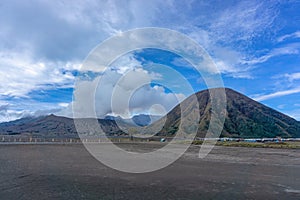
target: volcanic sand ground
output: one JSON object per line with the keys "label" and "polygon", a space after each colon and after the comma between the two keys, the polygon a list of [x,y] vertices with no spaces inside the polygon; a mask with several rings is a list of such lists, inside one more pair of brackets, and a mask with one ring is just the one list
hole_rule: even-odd
{"label": "volcanic sand ground", "polygon": [[[179,160],[167,167],[155,172],[140,174],[132,174],[120,172],[107,167],[92,157],[82,145],[43,144],[45,145],[0,145],[0,199],[104,199],[204,199],[300,199],[300,149],[275,149],[216,146],[210,154],[204,159],[198,159],[199,146],[193,146]],[[137,148],[146,150],[158,144],[122,144],[123,149]]]}

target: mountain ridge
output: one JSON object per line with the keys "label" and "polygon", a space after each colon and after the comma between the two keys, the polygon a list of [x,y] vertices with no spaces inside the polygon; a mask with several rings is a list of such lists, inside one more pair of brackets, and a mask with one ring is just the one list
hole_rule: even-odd
{"label": "mountain ridge", "polygon": [[[225,91],[227,100],[227,115],[225,119],[224,127],[221,136],[224,137],[239,137],[243,138],[264,137],[300,137],[300,122],[286,115],[264,105],[244,95],[229,88],[225,88]],[[52,114],[44,117],[30,118],[31,117],[24,118],[10,122],[0,123],[0,134],[7,134],[7,135],[28,133],[41,136],[75,137],[77,134],[76,128],[74,124],[74,119],[60,116],[56,116]],[[198,137],[205,137],[211,116],[211,110],[209,90],[204,90],[196,93],[199,104],[200,119],[197,134]],[[163,118],[166,120],[162,130],[157,133],[158,136],[173,136],[176,132],[180,124],[180,104],[178,104],[164,117],[151,124],[150,126],[160,123]],[[97,119],[99,124],[106,134],[111,135],[120,135],[125,134],[118,126],[117,122],[111,119]],[[210,90],[216,91],[224,88],[215,88]],[[183,103],[189,101],[190,97],[189,97],[182,102]],[[90,119],[81,119],[87,121]],[[186,112],[190,112],[188,109]]]}
{"label": "mountain ridge", "polygon": [[[225,119],[223,130],[220,136],[227,137],[274,137],[278,136],[283,137],[300,137],[300,122],[288,116],[262,104],[240,93],[229,88],[215,88],[211,90],[225,90],[226,96],[226,101],[227,115]],[[197,134],[198,137],[205,137],[211,115],[210,110],[211,110],[209,90],[204,90],[194,94],[198,97],[200,117],[199,126]],[[163,130],[158,134],[162,135],[166,135],[170,136],[170,130],[177,130],[180,122],[180,105],[178,105],[167,114],[167,118],[166,125]]]}

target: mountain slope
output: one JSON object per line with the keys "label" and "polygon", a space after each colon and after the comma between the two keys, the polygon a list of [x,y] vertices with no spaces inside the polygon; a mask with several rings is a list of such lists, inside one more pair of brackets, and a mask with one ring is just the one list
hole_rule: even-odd
{"label": "mountain slope", "polygon": [[[232,137],[242,137],[246,138],[257,137],[274,137],[278,136],[285,137],[300,137],[300,123],[294,119],[279,112],[249,98],[248,97],[233,90],[226,88],[225,90],[227,98],[227,111],[228,113],[226,117],[223,130],[221,136]],[[200,120],[197,135],[199,137],[204,137],[208,128],[210,117],[211,119],[211,109],[209,91],[205,90],[200,92],[196,93],[199,102]],[[165,126],[158,135],[171,135],[176,132],[180,123],[180,105],[178,105],[167,114],[167,118]],[[218,89],[212,89],[217,91]]]}
{"label": "mountain slope", "polygon": [[119,122],[117,123],[124,123],[129,125],[146,126],[160,119],[162,117],[157,115],[139,114],[139,115],[135,115],[131,118],[127,119],[122,118],[119,116],[116,117],[108,115],[103,119],[107,119],[112,120]]}
{"label": "mountain slope", "polygon": [[[73,119],[54,115],[48,115],[50,116],[45,116],[34,118],[25,118],[10,122],[2,123],[0,125],[0,134],[14,134],[29,133],[35,135],[47,137],[59,136],[60,137],[77,137],[77,133],[75,125]],[[116,123],[112,120],[98,119],[98,122],[106,134],[122,134]],[[79,119],[89,123],[90,119]]]}
{"label": "mountain slope", "polygon": [[[223,130],[221,136],[226,137],[258,138],[265,137],[274,137],[278,136],[285,137],[300,137],[300,122],[279,112],[253,100],[233,90],[225,88],[227,99],[227,114]],[[10,122],[0,123],[0,134],[19,134],[26,133],[46,137],[77,137],[77,134],[73,119],[52,115],[34,118],[25,118]],[[156,135],[167,136],[171,136],[175,134],[181,122],[181,108],[179,104],[175,107],[164,117],[147,127],[141,127],[140,131],[145,129],[145,134],[159,133]],[[199,104],[200,117],[197,135],[199,137],[205,137],[211,116],[211,107],[209,91],[205,90],[196,93]],[[98,123],[107,135],[116,135],[125,134],[120,129],[115,121],[110,119],[98,119]],[[193,109],[191,105],[192,98],[190,97],[181,103],[187,105],[184,113],[191,113]],[[96,133],[99,131],[92,127],[86,129],[87,134]],[[118,122],[128,130],[132,129],[130,124]],[[91,119],[81,119],[85,124],[89,124]],[[147,122],[148,119],[140,118],[138,119],[144,119],[140,122]],[[158,132],[157,127],[164,127]],[[212,89],[216,92],[221,89]]]}

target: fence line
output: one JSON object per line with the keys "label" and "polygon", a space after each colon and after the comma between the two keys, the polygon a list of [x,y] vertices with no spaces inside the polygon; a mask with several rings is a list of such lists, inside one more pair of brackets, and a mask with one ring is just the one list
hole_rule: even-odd
{"label": "fence line", "polygon": [[[0,144],[6,144],[10,143],[17,144],[40,144],[47,143],[68,144],[91,143],[106,143],[110,142],[117,143],[140,142],[150,142],[154,141],[159,142],[162,138],[167,142],[175,139],[171,137],[160,137],[144,138],[128,137],[124,136],[120,137],[110,137],[106,138],[102,137],[101,138],[97,137],[81,138],[59,138],[57,137],[53,138],[27,137],[17,136],[3,135],[0,140]],[[211,138],[207,139],[201,138],[195,138],[195,141],[216,140],[221,142],[232,141],[258,142],[279,141],[296,141],[300,142],[300,138],[260,138],[256,139],[250,138],[252,139],[230,138]],[[191,141],[187,138],[180,138],[176,141]]]}

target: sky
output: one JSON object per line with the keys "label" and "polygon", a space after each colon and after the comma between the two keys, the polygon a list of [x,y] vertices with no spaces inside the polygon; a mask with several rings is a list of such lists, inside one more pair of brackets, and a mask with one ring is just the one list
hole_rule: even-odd
{"label": "sky", "polygon": [[[189,0],[113,1],[94,0],[82,1],[27,1],[1,0],[0,5],[0,122],[9,121],[28,116],[37,116],[53,113],[65,116],[72,116],[73,95],[76,91],[76,82],[83,74],[81,70],[82,63],[94,48],[109,38],[135,28],[152,27],[166,28],[177,31],[193,39],[210,55],[221,74],[225,86],[233,89],[300,121],[300,1],[274,1],[213,1]],[[97,116],[102,117],[106,115],[119,115],[126,118],[135,114],[144,113],[163,115],[179,102],[195,92],[206,88],[200,74],[181,57],[171,52],[150,48],[130,52],[115,60],[106,71],[85,73],[86,80],[81,80],[80,87],[85,88],[87,97],[91,92],[89,89],[91,85],[98,84],[95,94],[97,103],[96,108]],[[151,81],[135,91],[129,102],[129,109],[125,109],[121,98],[116,98],[116,108],[111,109],[112,91],[118,82],[123,81],[123,87],[133,88],[134,84],[141,83],[146,80]],[[182,85],[187,80],[193,91]],[[186,78],[179,82],[178,76]],[[101,77],[101,85],[97,80]],[[127,77],[123,76],[131,72]]]}

